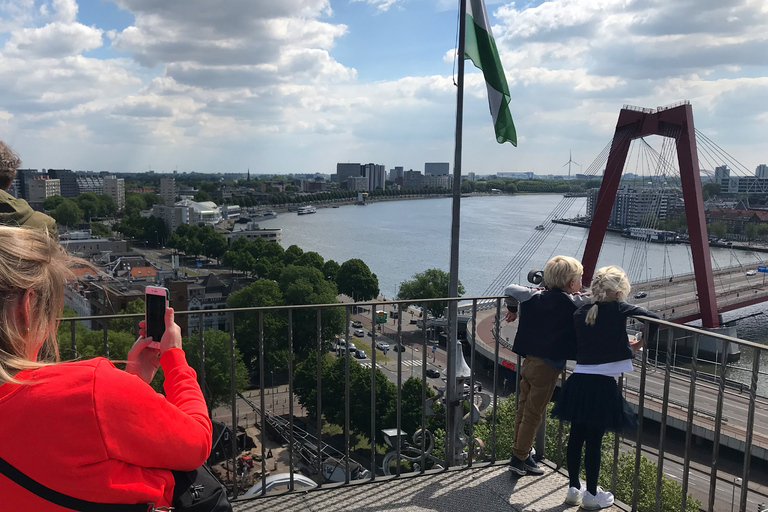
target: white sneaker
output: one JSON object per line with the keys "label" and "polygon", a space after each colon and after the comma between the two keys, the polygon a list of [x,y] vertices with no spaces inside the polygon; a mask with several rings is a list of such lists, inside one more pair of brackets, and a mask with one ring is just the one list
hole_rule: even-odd
{"label": "white sneaker", "polygon": [[570,487],[568,490],[566,498],[565,503],[572,506],[577,506],[582,504],[582,500],[584,493],[586,489],[584,484],[582,483],[580,488]]}
{"label": "white sneaker", "polygon": [[596,495],[592,495],[589,491],[585,491],[582,497],[581,507],[586,510],[597,510],[609,507],[614,503],[614,497],[611,493],[603,491],[603,488],[598,486]]}

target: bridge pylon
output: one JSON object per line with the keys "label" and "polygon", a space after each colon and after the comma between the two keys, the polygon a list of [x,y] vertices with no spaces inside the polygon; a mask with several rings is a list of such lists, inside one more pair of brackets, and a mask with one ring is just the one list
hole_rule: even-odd
{"label": "bridge pylon", "polygon": [[719,326],[717,307],[703,203],[702,187],[700,178],[692,110],[690,103],[686,101],[675,105],[653,109],[625,106],[621,109],[617,123],[582,260],[584,268],[583,283],[589,284],[593,276],[630,146],[632,140],[651,135],[669,137],[675,140],[695,276],[702,322],[703,327],[714,328]]}

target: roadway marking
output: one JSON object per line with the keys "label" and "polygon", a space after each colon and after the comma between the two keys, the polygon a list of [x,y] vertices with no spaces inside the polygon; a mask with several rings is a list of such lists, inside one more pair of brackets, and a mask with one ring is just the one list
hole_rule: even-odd
{"label": "roadway marking", "polygon": [[[364,368],[371,369],[372,365],[372,362],[370,361],[367,361],[363,362],[358,363]],[[381,365],[380,366],[377,362],[376,367],[378,368],[382,368]]]}

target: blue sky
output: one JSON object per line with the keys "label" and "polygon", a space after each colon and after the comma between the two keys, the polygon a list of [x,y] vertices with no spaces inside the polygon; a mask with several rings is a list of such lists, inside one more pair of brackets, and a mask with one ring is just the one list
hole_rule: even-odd
{"label": "blue sky", "polygon": [[[26,167],[88,170],[240,172],[334,172],[336,162],[359,161],[423,170],[424,161],[453,161],[455,100],[453,51],[456,37],[457,0],[251,0],[160,2],[141,0],[5,0],[0,5],[0,137],[19,152]],[[575,160],[587,167],[611,139],[620,107],[625,104],[653,107],[690,99],[697,127],[751,170],[768,160],[765,135],[768,127],[768,4],[759,0],[556,0],[524,3],[495,0],[486,4],[512,93],[511,109],[519,134],[519,148],[495,143],[482,75],[467,66],[463,171],[468,172],[530,171],[561,174],[570,149]]]}

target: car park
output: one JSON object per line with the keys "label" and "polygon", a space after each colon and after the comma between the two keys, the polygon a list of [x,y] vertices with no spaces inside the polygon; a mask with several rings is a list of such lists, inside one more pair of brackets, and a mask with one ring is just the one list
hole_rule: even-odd
{"label": "car park", "polygon": [[433,368],[427,368],[426,372],[426,376],[430,378],[439,378],[441,373],[437,370]]}
{"label": "car park", "polygon": [[381,341],[377,341],[376,344],[376,349],[383,350],[381,351],[389,350],[390,346],[387,342]]}
{"label": "car park", "polygon": [[354,336],[359,337],[364,337],[365,335],[365,331],[362,329],[356,329],[354,332]]}
{"label": "car park", "polygon": [[357,350],[354,352],[354,356],[358,359],[363,359],[367,358],[367,356],[363,350]]}
{"label": "car park", "polygon": [[756,275],[757,271],[753,269],[746,271],[746,276],[752,276]]}
{"label": "car park", "polygon": [[638,291],[634,296],[634,298],[639,299],[647,297],[647,292],[643,291]]}
{"label": "car park", "polygon": [[358,321],[353,321],[351,324],[353,328],[362,328],[363,326],[362,322]]}

